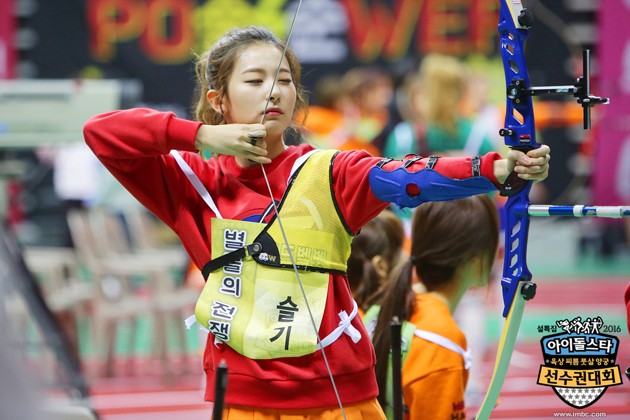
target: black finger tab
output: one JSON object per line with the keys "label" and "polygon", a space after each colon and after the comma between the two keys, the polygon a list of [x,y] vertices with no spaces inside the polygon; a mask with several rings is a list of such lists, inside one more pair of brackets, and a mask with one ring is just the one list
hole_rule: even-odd
{"label": "black finger tab", "polygon": [[257,136],[252,134],[248,134],[248,136],[250,139],[250,144],[252,145],[256,145],[257,141],[263,137],[261,136]]}

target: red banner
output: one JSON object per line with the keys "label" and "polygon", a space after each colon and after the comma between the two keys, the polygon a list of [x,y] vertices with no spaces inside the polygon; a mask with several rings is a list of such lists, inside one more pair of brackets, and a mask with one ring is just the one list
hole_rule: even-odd
{"label": "red banner", "polygon": [[14,4],[13,0],[0,0],[0,80],[12,79],[15,74],[15,52],[13,43],[15,23],[14,20],[15,19],[13,11]]}
{"label": "red banner", "polygon": [[[298,4],[297,0],[269,2],[260,0],[242,1],[212,0],[34,0],[38,3],[37,11],[25,24],[36,33],[38,41],[28,53],[38,78],[100,77],[141,80],[144,88],[144,98],[147,106],[173,109],[173,104],[184,113],[190,108],[194,89],[194,72],[191,65],[195,53],[201,53],[228,29],[236,26],[261,25],[268,27],[281,37],[287,36],[288,24]],[[472,53],[488,56],[496,55],[498,2],[493,0],[314,0],[304,2],[291,40],[292,46],[304,65],[303,82],[310,89],[323,74],[342,72],[357,65],[374,64],[388,69],[400,65],[401,60],[413,61],[432,51],[463,56]]]}
{"label": "red banner", "polygon": [[597,94],[611,98],[611,104],[597,108],[594,114],[599,114],[597,142],[595,152],[593,187],[594,204],[603,205],[630,205],[630,25],[625,24],[630,20],[630,2],[622,0],[606,0],[599,3],[599,18],[598,37],[600,41],[598,48],[599,86]]}

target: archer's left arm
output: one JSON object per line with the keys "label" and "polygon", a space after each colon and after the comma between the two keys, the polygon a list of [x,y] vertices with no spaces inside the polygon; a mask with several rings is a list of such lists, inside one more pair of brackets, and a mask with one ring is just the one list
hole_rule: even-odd
{"label": "archer's left arm", "polygon": [[[488,153],[477,160],[463,157],[443,157],[436,160],[409,155],[404,160],[396,160],[376,158],[363,151],[343,151],[336,156],[333,162],[332,175],[333,189],[340,214],[350,230],[355,233],[366,223],[388,206],[390,202],[402,207],[415,207],[425,201],[450,200],[476,194],[491,192],[501,188],[507,173],[524,159],[522,152],[510,152],[507,159],[502,159],[498,153]],[[548,146],[541,146],[540,152],[530,151],[531,163],[522,162],[532,173],[523,174],[537,180],[545,179],[548,169],[548,158],[539,159],[535,153],[548,153]],[[454,183],[458,194],[454,194],[447,184]],[[466,189],[464,184],[479,184],[476,188]],[[432,169],[427,169],[427,165],[433,165]],[[382,177],[386,180],[376,180]]]}
{"label": "archer's left arm", "polygon": [[421,158],[417,156],[407,156],[402,162],[385,159],[381,160],[369,173],[370,186],[376,197],[383,201],[394,203],[401,207],[415,207],[427,201],[446,201],[494,191],[502,188],[507,177],[513,170],[522,180],[542,181],[548,176],[549,149],[547,145],[525,153],[515,150],[510,151],[506,159],[502,159],[498,153],[489,153],[481,157],[474,158],[438,157]]}

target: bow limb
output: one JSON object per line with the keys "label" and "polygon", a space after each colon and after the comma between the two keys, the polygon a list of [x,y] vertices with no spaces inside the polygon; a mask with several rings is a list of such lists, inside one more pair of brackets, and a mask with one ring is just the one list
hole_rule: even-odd
{"label": "bow limb", "polygon": [[[264,165],[260,165],[266,183],[271,201],[282,237],[292,264],[297,281],[304,299],[318,345],[319,350],[322,352],[322,357],[326,366],[336,398],[344,420],[346,417],[342,402],[335,382],[333,373],[327,358],[313,313],[296,263],[285,230],[284,230],[278,207],[274,198],[270,183],[267,176]],[[271,100],[274,87],[277,82],[280,70],[287,51],[292,33],[303,1],[299,0],[298,4],[294,13],[282,53],[278,64],[260,123],[263,124],[267,109]]]}

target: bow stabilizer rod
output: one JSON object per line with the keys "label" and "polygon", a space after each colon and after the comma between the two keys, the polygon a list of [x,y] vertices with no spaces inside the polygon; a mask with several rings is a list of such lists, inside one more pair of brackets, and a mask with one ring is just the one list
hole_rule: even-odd
{"label": "bow stabilizer rod", "polygon": [[566,216],[571,217],[588,217],[611,218],[615,218],[630,217],[630,206],[596,206],[574,205],[529,205],[527,209],[528,215],[532,217]]}

